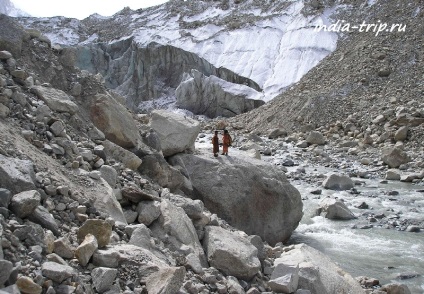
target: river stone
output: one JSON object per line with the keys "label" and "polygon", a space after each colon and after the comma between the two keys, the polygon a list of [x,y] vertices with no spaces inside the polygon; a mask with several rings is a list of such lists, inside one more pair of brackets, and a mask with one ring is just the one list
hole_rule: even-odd
{"label": "river stone", "polygon": [[72,267],[53,262],[46,262],[42,264],[42,275],[55,282],[60,283],[66,279],[71,277],[75,274],[75,270]]}
{"label": "river stone", "polygon": [[399,171],[393,170],[388,170],[386,173],[386,177],[385,175],[386,180],[390,180],[399,181],[401,180],[401,175],[397,172]]}
{"label": "river stone", "polygon": [[98,291],[96,292],[102,293],[108,291],[111,287],[117,275],[118,271],[119,270],[105,267],[97,267],[99,268],[94,268],[91,273],[92,280],[94,288]]}
{"label": "river stone", "polygon": [[109,244],[112,233],[112,226],[107,222],[103,220],[97,219],[89,219],[78,229],[77,238],[80,243],[85,239],[88,234],[91,234],[96,237],[98,243],[98,247],[101,248]]}
{"label": "river stone", "polygon": [[411,294],[411,292],[407,286],[408,285],[401,284],[397,284],[391,283],[393,284],[382,285],[384,286],[380,289],[388,294]]}
{"label": "river stone", "polygon": [[276,268],[279,264],[284,264],[288,266],[299,266],[299,272],[298,289],[311,290],[311,293],[318,294],[331,294],[338,293],[363,294],[364,291],[358,282],[351,276],[331,261],[327,256],[315,249],[305,244],[294,245],[292,250],[285,252],[273,262]]}
{"label": "river stone", "polygon": [[0,153],[0,187],[10,190],[12,194],[15,194],[23,191],[32,190],[36,188],[34,183],[35,179],[34,167],[32,162],[28,160],[22,160],[14,158],[4,156]]}
{"label": "river stone", "polygon": [[250,243],[248,239],[244,238],[238,234],[224,229],[220,227],[212,226],[207,226],[205,229],[205,235],[203,240],[203,244],[210,265],[216,268],[226,274],[245,280],[250,280],[257,274],[261,267],[260,261],[257,256],[258,252],[257,248]]}
{"label": "river stone", "polygon": [[193,68],[190,73],[186,73],[183,77],[182,81],[175,91],[176,101],[176,106],[180,108],[186,109],[196,114],[205,115],[211,118],[220,117],[232,117],[236,115],[250,111],[266,103],[261,99],[263,94],[247,86],[228,82],[213,75],[206,76]]}
{"label": "river stone", "polygon": [[287,241],[302,217],[302,202],[300,194],[288,181],[283,172],[266,163],[247,157],[231,157],[231,160],[219,161],[211,157],[198,156],[189,154],[180,154],[171,158],[182,165],[183,173],[191,180],[195,192],[193,196],[203,202],[206,208],[225,220],[233,226],[251,235],[258,235],[264,240],[273,245],[281,241]]}
{"label": "river stone", "polygon": [[407,163],[411,161],[410,157],[406,154],[407,153],[398,147],[393,147],[391,148],[387,148],[382,151],[382,157],[383,162],[387,164],[390,168],[397,168],[401,165]]}
{"label": "river stone", "polygon": [[272,273],[271,278],[268,284],[272,291],[279,293],[293,293],[298,288],[299,274],[299,264],[294,265],[290,265],[281,263],[279,263],[275,268]]}
{"label": "river stone", "polygon": [[78,260],[79,262],[82,266],[86,266],[94,253],[98,248],[98,244],[97,240],[95,236],[91,234],[87,234],[85,237],[84,241],[78,246],[75,252],[75,256]]}
{"label": "river stone", "polygon": [[319,208],[317,210],[317,215],[323,215],[325,218],[332,219],[348,220],[356,218],[354,214],[348,209],[344,203],[338,200],[329,198],[323,198],[325,199],[321,200]]}
{"label": "river stone", "polygon": [[66,112],[71,114],[75,114],[79,109],[78,107],[71,99],[66,93],[60,90],[53,88],[41,86],[35,86],[30,90],[38,96],[38,98],[42,100],[48,105],[51,110],[58,112]]}
{"label": "river stone", "polygon": [[354,183],[353,182],[348,176],[344,175],[331,174],[331,175],[326,178],[322,184],[324,188],[332,190],[336,190],[340,191],[352,189],[354,187]]}
{"label": "river stone", "polygon": [[22,276],[17,279],[16,284],[19,289],[22,293],[31,294],[41,294],[42,292],[42,287],[33,281],[30,277]]}
{"label": "river stone", "polygon": [[166,157],[186,151],[194,151],[194,143],[200,131],[200,124],[196,121],[190,118],[178,114],[163,110],[152,110],[151,126],[157,133],[160,139],[163,155]]}
{"label": "river stone", "polygon": [[153,273],[147,277],[146,284],[147,290],[149,294],[168,294],[177,293],[182,286],[186,272],[185,267],[167,267],[165,268],[161,268],[156,272]]}
{"label": "river stone", "polygon": [[324,145],[326,142],[325,138],[321,132],[315,131],[311,131],[307,137],[306,140],[308,144]]}
{"label": "river stone", "polygon": [[104,133],[107,139],[124,148],[131,148],[136,146],[141,139],[140,133],[132,116],[128,110],[109,95],[101,94],[96,94],[98,95],[87,97],[85,100],[90,113],[90,117],[96,127]]}
{"label": "river stone", "polygon": [[20,218],[24,218],[30,215],[37,207],[40,203],[41,199],[41,196],[39,192],[35,190],[31,190],[16,194],[12,197],[11,202],[9,208],[16,216]]}

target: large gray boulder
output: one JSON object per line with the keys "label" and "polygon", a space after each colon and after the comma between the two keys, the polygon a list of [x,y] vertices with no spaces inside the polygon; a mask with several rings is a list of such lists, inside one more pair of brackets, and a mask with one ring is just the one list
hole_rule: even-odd
{"label": "large gray boulder", "polygon": [[0,154],[0,186],[7,189],[14,194],[24,191],[29,190],[33,190],[36,188],[34,183],[35,177],[34,167],[32,162],[28,160],[22,160],[4,156]]}
{"label": "large gray boulder", "polygon": [[330,198],[325,198],[320,202],[320,206],[317,210],[317,215],[323,215],[325,218],[332,219],[346,220],[355,219],[356,217],[347,207],[344,203],[339,200],[334,199]]}
{"label": "large gray boulder", "polygon": [[317,250],[304,244],[299,244],[293,249],[284,253],[273,262],[276,269],[280,263],[289,266],[299,266],[299,271],[298,288],[308,290],[313,294],[331,294],[338,293],[363,294],[364,292],[359,283],[351,276],[335,264],[326,256]]}
{"label": "large gray boulder", "polygon": [[386,163],[390,168],[397,168],[402,164],[403,164],[407,163],[411,161],[410,157],[406,154],[407,153],[398,147],[393,147],[391,148],[387,148],[382,151],[382,156],[381,158],[385,164]]}
{"label": "large gray boulder", "polygon": [[11,202],[9,208],[16,216],[20,218],[24,218],[32,214],[35,209],[39,206],[41,200],[41,196],[39,192],[35,190],[29,190],[31,191],[26,191],[16,194],[12,197]]}
{"label": "large gray boulder", "polygon": [[231,83],[212,75],[207,77],[197,70],[192,70],[190,74],[185,74],[181,83],[177,88],[175,93],[177,100],[176,105],[181,108],[187,109],[195,114],[205,115],[211,118],[220,116],[225,117],[230,117],[247,112],[264,104],[265,102],[259,98],[263,95],[255,90],[247,86]]}
{"label": "large gray boulder", "polygon": [[43,100],[49,107],[51,110],[59,112],[66,112],[71,114],[75,114],[79,109],[78,107],[64,91],[53,88],[41,86],[35,86],[30,89],[37,95],[39,99]]}
{"label": "large gray boulder", "polygon": [[196,121],[182,115],[163,110],[156,110],[152,112],[151,126],[157,133],[160,139],[163,155],[166,157],[186,151],[194,152],[194,143],[200,131],[200,124]]}
{"label": "large gray boulder", "polygon": [[91,120],[93,121],[94,125],[104,133],[107,139],[124,148],[132,148],[137,146],[139,141],[141,141],[141,137],[135,121],[128,110],[109,95],[105,94],[96,94],[98,95],[88,97],[86,101],[88,105]]}
{"label": "large gray boulder", "polygon": [[217,160],[212,157],[197,156],[189,154],[181,154],[176,156],[175,162],[179,162],[185,170],[184,174],[188,176],[193,185],[195,198],[202,200],[206,208],[227,221],[232,225],[250,235],[258,235],[271,244],[288,240],[294,230],[298,225],[303,215],[302,210],[303,205],[300,194],[288,181],[284,173],[263,162],[246,157],[232,157],[228,160]]}
{"label": "large gray boulder", "polygon": [[332,190],[336,190],[340,191],[352,189],[354,187],[354,183],[349,177],[345,175],[332,174],[326,178],[322,184],[324,188]]}
{"label": "large gray boulder", "polygon": [[228,275],[234,276],[240,279],[246,280],[250,280],[257,274],[261,267],[261,264],[257,256],[258,252],[257,248],[251,244],[249,240],[236,233],[224,229],[220,227],[212,226],[207,226],[205,229],[205,235],[203,241],[203,245],[205,249],[210,265],[214,267]]}
{"label": "large gray boulder", "polygon": [[122,162],[125,167],[133,170],[137,170],[140,166],[142,164],[142,160],[138,156],[131,152],[127,150],[108,140],[104,140],[106,141],[102,142],[102,146],[104,147],[104,151],[107,158],[113,158],[121,162]]}
{"label": "large gray boulder", "polygon": [[315,131],[311,131],[307,137],[306,140],[307,143],[309,144],[324,145],[326,142],[325,138],[321,132]]}

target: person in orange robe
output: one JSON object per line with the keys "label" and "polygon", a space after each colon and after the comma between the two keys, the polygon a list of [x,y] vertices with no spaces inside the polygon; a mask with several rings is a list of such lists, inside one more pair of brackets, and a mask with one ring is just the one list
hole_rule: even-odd
{"label": "person in orange robe", "polygon": [[223,150],[222,155],[228,155],[228,147],[231,146],[232,142],[232,139],[228,131],[229,130],[224,130],[224,133],[222,138],[223,146]]}
{"label": "person in orange robe", "polygon": [[215,131],[215,133],[212,139],[213,149],[213,153],[215,157],[218,157],[219,151],[219,144],[218,131]]}

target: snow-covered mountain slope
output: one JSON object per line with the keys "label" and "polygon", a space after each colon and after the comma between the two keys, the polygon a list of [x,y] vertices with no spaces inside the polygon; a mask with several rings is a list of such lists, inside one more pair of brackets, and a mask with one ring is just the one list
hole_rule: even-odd
{"label": "snow-covered mountain slope", "polygon": [[29,16],[29,14],[15,7],[13,3],[9,0],[0,0],[0,13],[8,15],[14,17],[25,16]]}
{"label": "snow-covered mountain slope", "polygon": [[133,11],[127,8],[111,17],[104,17],[93,15],[82,21],[68,19],[59,17],[53,18],[27,18],[20,20],[24,25],[39,28],[55,43],[70,45],[81,45],[96,42],[111,42],[132,36],[137,43],[142,47],[154,42],[165,45],[171,45],[196,54],[205,59],[218,68],[224,67],[242,76],[252,79],[264,90],[264,99],[269,100],[297,81],[325,57],[336,49],[338,37],[335,32],[315,31],[315,25],[331,23],[330,17],[337,12],[338,5],[316,5],[315,1],[307,0],[295,1],[291,0],[281,1],[266,0],[262,1],[253,0],[215,1],[179,1],[173,0],[163,5],[143,10]]}

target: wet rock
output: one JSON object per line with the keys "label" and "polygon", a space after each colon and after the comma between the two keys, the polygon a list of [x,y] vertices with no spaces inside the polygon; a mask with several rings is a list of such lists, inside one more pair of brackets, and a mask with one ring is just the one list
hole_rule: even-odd
{"label": "wet rock", "polygon": [[55,282],[60,283],[66,279],[71,277],[75,275],[75,271],[72,267],[60,264],[53,262],[45,262],[44,264],[43,262],[41,269],[43,276],[48,277],[46,278],[50,279]]}
{"label": "wet rock", "polygon": [[348,176],[344,175],[331,174],[331,175],[326,178],[322,184],[324,188],[332,190],[337,190],[339,191],[352,189],[354,187],[354,183],[353,182]]}
{"label": "wet rock", "polygon": [[20,218],[24,218],[32,214],[35,209],[39,206],[41,200],[41,196],[39,192],[35,190],[30,190],[13,195],[10,203],[9,208],[16,216]]}
{"label": "wet rock", "polygon": [[235,233],[233,233],[219,227],[209,226],[205,230],[205,235],[203,243],[207,256],[210,265],[222,271],[227,275],[231,275],[244,280],[250,280],[259,271],[261,267],[259,259],[257,257],[258,251],[248,240]]}
{"label": "wet rock", "polygon": [[411,294],[411,292],[407,286],[408,285],[401,284],[397,284],[391,283],[393,284],[388,284],[381,287],[381,290],[386,292],[388,294]]}
{"label": "wet rock", "polygon": [[161,268],[157,271],[148,276],[146,282],[147,290],[149,294],[173,293],[177,293],[180,288],[181,288],[183,284],[184,278],[186,272],[184,267],[168,267],[166,268]]}
{"label": "wet rock", "polygon": [[194,143],[200,131],[200,124],[196,121],[178,114],[162,110],[156,110],[152,112],[151,126],[157,133],[160,139],[163,155],[166,157],[186,151],[194,151]]}
{"label": "wet rock", "polygon": [[327,198],[323,198],[325,199],[321,200],[320,205],[316,212],[317,215],[323,215],[325,218],[332,219],[348,220],[356,218],[354,214],[348,209],[344,203],[335,199]]}
{"label": "wet rock", "polygon": [[421,228],[419,226],[411,225],[407,227],[406,230],[408,232],[412,232],[417,233],[421,231]]}
{"label": "wet rock", "polygon": [[90,234],[96,237],[98,243],[98,247],[101,248],[109,244],[112,233],[112,226],[107,222],[102,220],[94,219],[89,219],[78,229],[77,238],[80,243],[85,239],[88,234]]}
{"label": "wet rock", "polygon": [[118,272],[117,269],[108,268],[104,267],[99,267],[92,270],[91,275],[93,283],[94,288],[100,293],[104,293],[110,289],[116,277]]}

